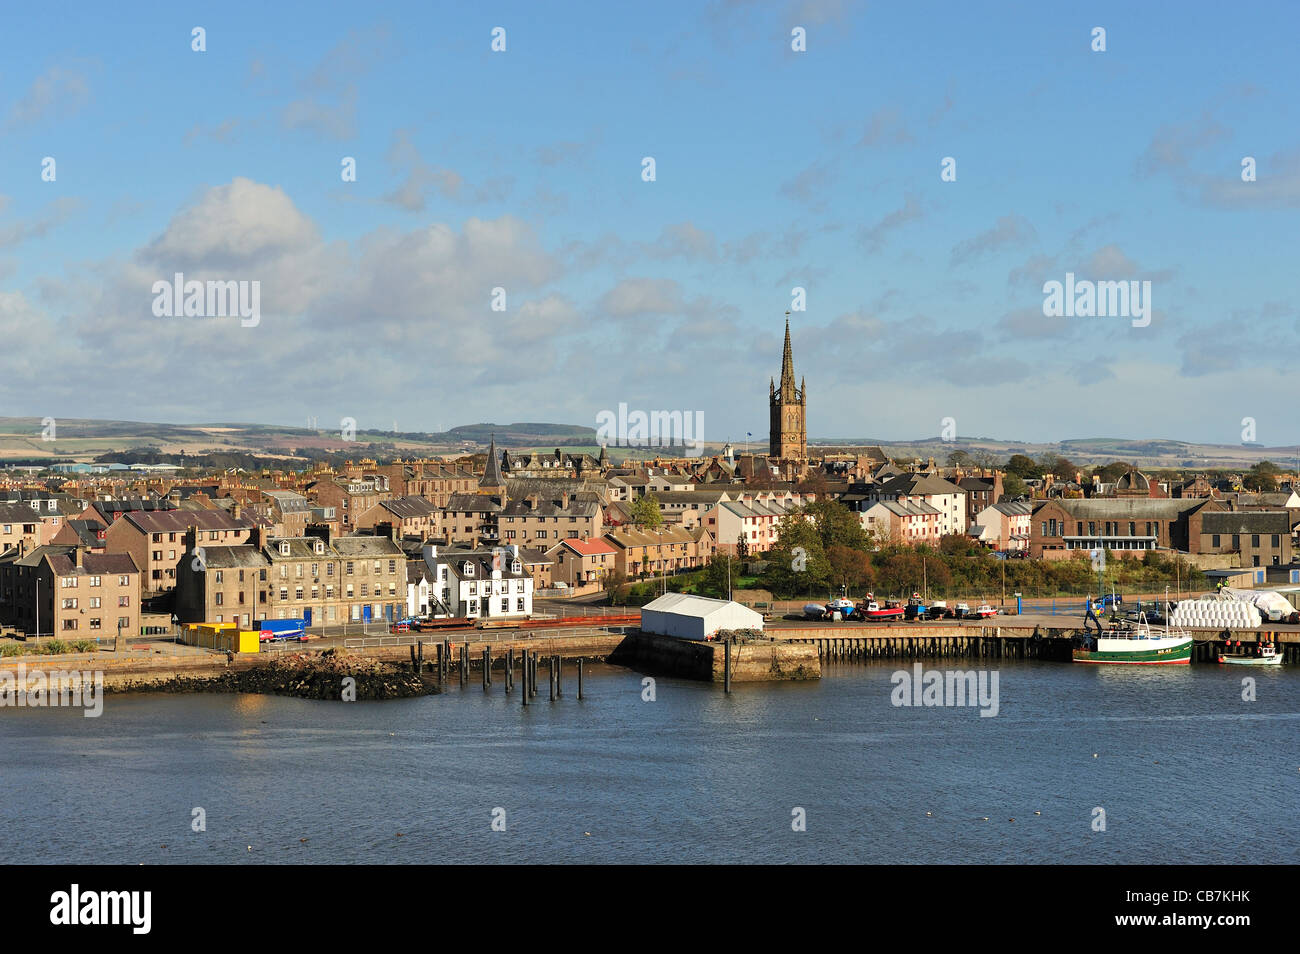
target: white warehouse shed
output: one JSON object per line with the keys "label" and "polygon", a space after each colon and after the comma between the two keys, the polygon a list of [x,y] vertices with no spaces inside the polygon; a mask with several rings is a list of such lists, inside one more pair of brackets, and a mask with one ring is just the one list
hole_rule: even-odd
{"label": "white warehouse shed", "polygon": [[721,629],[763,629],[763,620],[760,614],[736,602],[675,593],[669,593],[643,606],[641,613],[641,628],[643,632],[699,641],[707,640]]}

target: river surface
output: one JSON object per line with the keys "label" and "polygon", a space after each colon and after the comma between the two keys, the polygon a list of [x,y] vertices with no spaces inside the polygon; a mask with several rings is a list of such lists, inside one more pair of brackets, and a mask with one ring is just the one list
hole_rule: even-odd
{"label": "river surface", "polygon": [[[71,709],[0,709],[0,860],[5,863],[852,862],[891,863],[1300,863],[1300,672],[1215,667],[1129,668],[999,660],[997,716],[982,717],[974,707],[905,707],[892,704],[894,663],[830,664],[818,684],[740,685],[731,696],[710,685],[659,677],[651,702],[638,674],[609,666],[587,672],[586,699],[576,700],[571,666],[564,699],[548,702],[545,675],[535,704],[521,708],[517,692],[452,685],[444,695],[376,703],[337,703],[248,695],[109,695],[99,719]],[[1245,676],[1255,678],[1256,701],[1242,701]]]}

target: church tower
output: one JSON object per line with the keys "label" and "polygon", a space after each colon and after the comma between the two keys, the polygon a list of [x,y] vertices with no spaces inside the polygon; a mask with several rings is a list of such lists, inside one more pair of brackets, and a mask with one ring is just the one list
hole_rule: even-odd
{"label": "church tower", "polygon": [[793,365],[788,313],[787,311],[780,387],[770,381],[770,457],[779,460],[793,460],[802,461],[807,459],[806,420],[806,393],[804,380],[796,387]]}

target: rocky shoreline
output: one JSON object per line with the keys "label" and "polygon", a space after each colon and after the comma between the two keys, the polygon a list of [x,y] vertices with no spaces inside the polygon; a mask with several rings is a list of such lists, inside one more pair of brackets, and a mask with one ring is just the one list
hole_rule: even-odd
{"label": "rocky shoreline", "polygon": [[293,654],[245,669],[229,670],[212,676],[173,676],[160,681],[129,680],[105,690],[118,693],[244,693],[279,695],[310,699],[345,701],[368,701],[416,697],[440,692],[435,675],[428,673],[418,675],[409,668],[348,655],[345,651],[331,649],[320,653]]}

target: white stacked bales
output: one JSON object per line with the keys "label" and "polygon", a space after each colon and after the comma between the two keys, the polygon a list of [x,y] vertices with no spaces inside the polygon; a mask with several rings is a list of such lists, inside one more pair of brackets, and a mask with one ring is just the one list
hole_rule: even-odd
{"label": "white stacked bales", "polygon": [[1261,613],[1254,605],[1245,601],[1232,599],[1201,598],[1180,601],[1171,616],[1171,625],[1182,627],[1197,628],[1229,629],[1233,630],[1258,628],[1262,622]]}

